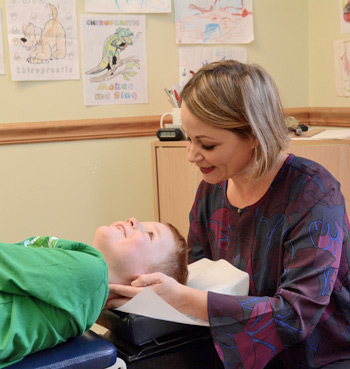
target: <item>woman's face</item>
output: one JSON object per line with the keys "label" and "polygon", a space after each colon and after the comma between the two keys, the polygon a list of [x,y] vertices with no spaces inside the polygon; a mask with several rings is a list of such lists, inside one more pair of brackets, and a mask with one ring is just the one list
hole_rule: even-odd
{"label": "woman's face", "polygon": [[94,237],[93,246],[103,254],[109,269],[109,283],[128,284],[139,275],[146,273],[150,265],[159,263],[172,252],[175,251],[175,241],[169,227],[161,223],[155,222],[139,222],[136,218],[131,218],[126,221],[118,221],[113,223],[109,226],[102,226],[97,229]]}
{"label": "woman's face", "polygon": [[181,109],[182,126],[188,137],[187,150],[188,148],[188,160],[198,166],[203,175],[203,179],[209,183],[214,184],[227,179],[239,180],[240,177],[250,175],[254,149],[257,145],[255,140],[251,139],[244,139],[238,135],[228,130],[214,127],[204,123],[191,113],[183,101]]}

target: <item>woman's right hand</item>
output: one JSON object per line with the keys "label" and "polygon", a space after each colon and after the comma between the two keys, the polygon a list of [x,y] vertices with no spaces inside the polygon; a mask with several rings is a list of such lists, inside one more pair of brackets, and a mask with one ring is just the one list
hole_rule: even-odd
{"label": "woman's right hand", "polygon": [[110,285],[110,293],[118,295],[117,299],[109,299],[106,305],[107,308],[119,307],[120,306],[141,291],[144,287],[149,287],[166,302],[182,313],[208,320],[207,305],[207,292],[193,289],[179,283],[174,279],[162,273],[153,273],[149,274],[141,275],[133,281],[132,281],[130,286],[120,285]]}

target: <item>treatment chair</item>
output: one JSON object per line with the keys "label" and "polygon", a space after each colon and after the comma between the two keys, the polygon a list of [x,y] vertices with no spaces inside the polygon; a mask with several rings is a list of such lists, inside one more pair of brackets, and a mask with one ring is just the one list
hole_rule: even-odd
{"label": "treatment chair", "polygon": [[139,315],[112,310],[103,310],[96,323],[108,329],[108,331],[102,336],[109,340],[117,347],[118,355],[126,364],[128,369],[152,369],[156,368],[179,369],[223,369],[223,365],[218,356],[212,340],[209,327],[190,325],[155,319]]}
{"label": "treatment chair", "polygon": [[115,364],[117,359],[117,351],[114,345],[94,332],[89,330],[81,336],[68,339],[67,341],[56,346],[27,356],[22,360],[7,367],[10,369],[103,369],[108,368]]}

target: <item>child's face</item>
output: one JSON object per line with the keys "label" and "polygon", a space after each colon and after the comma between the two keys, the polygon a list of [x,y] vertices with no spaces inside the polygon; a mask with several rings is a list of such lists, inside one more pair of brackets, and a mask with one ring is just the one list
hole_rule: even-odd
{"label": "child's face", "polygon": [[156,222],[140,222],[134,218],[130,218],[126,222],[120,221],[112,223],[110,226],[102,226],[97,229],[94,237],[93,246],[103,254],[109,269],[109,283],[128,284],[139,275],[147,272],[148,267],[152,264],[158,264],[171,253],[175,251],[175,241],[171,231],[166,225]]}

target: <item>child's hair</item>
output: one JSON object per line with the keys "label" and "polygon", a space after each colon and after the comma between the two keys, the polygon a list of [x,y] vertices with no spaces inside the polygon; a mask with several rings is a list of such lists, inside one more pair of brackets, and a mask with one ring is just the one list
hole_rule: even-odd
{"label": "child's hair", "polygon": [[156,265],[156,264],[151,265],[148,271],[149,273],[156,272],[161,272],[173,278],[182,284],[186,284],[188,276],[188,252],[187,243],[185,239],[173,225],[169,223],[165,223],[171,231],[174,238],[176,247],[175,252],[165,257],[161,263]]}

